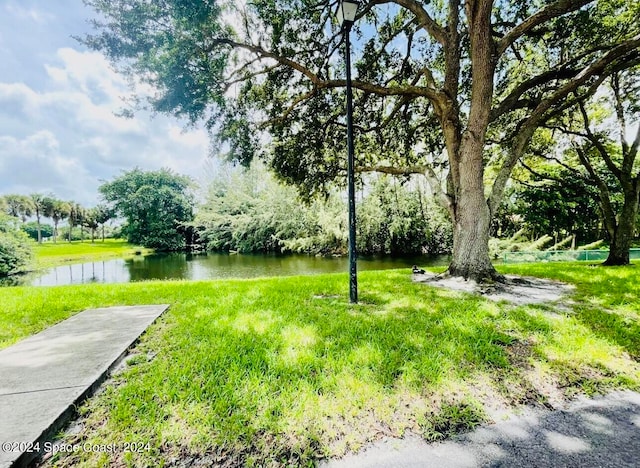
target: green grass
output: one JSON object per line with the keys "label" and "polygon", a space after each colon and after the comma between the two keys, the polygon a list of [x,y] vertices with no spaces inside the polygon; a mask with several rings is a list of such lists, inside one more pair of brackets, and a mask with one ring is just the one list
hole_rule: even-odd
{"label": "green grass", "polygon": [[0,346],[5,346],[85,308],[121,304],[171,303],[171,309],[142,337],[135,360],[107,386],[106,390],[83,406],[84,428],[79,434],[66,436],[66,443],[97,443],[148,442],[151,450],[140,453],[77,453],[55,459],[54,465],[102,466],[106,465],[159,466],[173,458],[198,457],[213,464],[220,458],[238,466],[311,466],[317,459],[357,449],[377,437],[413,431],[432,441],[487,421],[492,405],[545,404],[562,395],[599,392],[612,388],[638,388],[640,383],[638,314],[640,310],[640,271],[635,267],[605,269],[576,264],[548,265],[508,265],[503,272],[558,278],[576,285],[572,309],[566,312],[550,306],[516,306],[413,283],[406,271],[361,272],[359,306],[347,303],[347,275],[202,282],[149,282],[130,284],[7,288],[0,290]]}
{"label": "green grass", "polygon": [[128,257],[141,254],[144,255],[152,253],[152,250],[130,244],[123,240],[115,239],[105,239],[105,241],[97,240],[93,243],[90,241],[74,241],[71,243],[60,240],[56,243],[51,242],[40,244],[34,244],[34,252],[36,260],[36,268],[48,268],[64,264],[88,262],[94,260],[117,257]]}

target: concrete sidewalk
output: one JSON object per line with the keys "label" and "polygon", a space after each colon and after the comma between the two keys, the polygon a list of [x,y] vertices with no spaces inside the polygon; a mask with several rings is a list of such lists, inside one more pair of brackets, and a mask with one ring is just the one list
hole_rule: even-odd
{"label": "concrete sidewalk", "polygon": [[77,404],[92,393],[150,324],[167,309],[169,305],[117,307],[86,310],[38,334],[0,351],[0,468],[25,465],[38,455],[35,444],[39,442],[41,451],[46,443],[73,415]]}
{"label": "concrete sidewalk", "polygon": [[361,453],[347,456],[340,460],[324,461],[319,468],[442,468],[511,467],[553,468],[558,467],[585,468],[605,468],[640,467],[640,394],[627,391],[613,393],[603,397],[578,400],[563,411],[533,410],[528,414],[490,425],[441,443],[428,443],[418,437],[407,439],[389,439],[378,442]]}

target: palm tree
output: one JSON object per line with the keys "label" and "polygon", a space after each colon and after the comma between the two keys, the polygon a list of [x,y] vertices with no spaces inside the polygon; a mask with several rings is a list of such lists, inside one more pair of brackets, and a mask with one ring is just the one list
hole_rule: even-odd
{"label": "palm tree", "polygon": [[54,230],[53,234],[54,242],[55,244],[57,242],[58,232],[58,225],[60,221],[66,219],[69,214],[69,203],[56,199],[52,197],[46,197],[44,204],[45,205],[44,212],[45,216],[50,217],[54,224]]}
{"label": "palm tree", "polygon": [[93,208],[91,209],[85,210],[83,219],[81,224],[89,229],[91,233],[91,242],[94,243],[95,237],[95,232],[99,225],[97,220],[98,214],[98,208]]}
{"label": "palm tree", "polygon": [[102,242],[104,242],[105,238],[105,226],[106,222],[107,222],[115,217],[115,213],[113,209],[106,205],[100,204],[95,209],[95,214],[96,222],[101,226]]}
{"label": "palm tree", "polygon": [[85,209],[79,204],[74,202],[68,202],[69,207],[69,213],[68,218],[69,228],[68,241],[71,242],[72,240],[72,231],[75,226],[80,225],[81,229],[81,241],[83,236],[83,227],[82,222],[84,218]]}
{"label": "palm tree", "polygon": [[38,238],[38,243],[42,243],[42,236],[40,222],[41,216],[45,215],[44,214],[45,206],[45,197],[41,194],[35,193],[30,195],[31,203],[33,208],[33,212],[36,217],[37,228]]}
{"label": "palm tree", "polygon": [[7,211],[9,215],[22,219],[23,223],[33,214],[34,207],[31,198],[27,196],[14,194],[4,196],[7,207]]}

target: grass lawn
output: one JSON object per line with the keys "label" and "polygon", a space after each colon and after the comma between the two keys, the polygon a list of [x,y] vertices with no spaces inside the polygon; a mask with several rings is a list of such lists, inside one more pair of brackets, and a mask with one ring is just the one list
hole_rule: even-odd
{"label": "grass lawn", "polygon": [[60,240],[56,243],[49,242],[41,244],[34,244],[34,252],[36,260],[35,268],[48,268],[64,264],[88,262],[93,260],[118,257],[128,257],[141,254],[144,255],[154,252],[151,249],[135,246],[123,240],[117,239],[105,239],[105,241],[97,240],[92,244],[90,240],[69,242]]}
{"label": "grass lawn", "polygon": [[194,456],[211,463],[252,466],[312,465],[317,459],[356,450],[374,438],[413,431],[432,441],[490,420],[496,409],[527,404],[550,404],[577,393],[595,393],[618,387],[640,388],[640,270],[635,266],[608,269],[575,264],[510,265],[499,268],[502,272],[560,279],[578,286],[568,310],[549,306],[514,306],[411,282],[409,271],[362,272],[359,276],[360,304],[351,306],[347,300],[347,275],[338,275],[203,282],[147,282],[130,284],[0,288],[0,348],[88,307],[127,304],[171,303],[171,309],[142,337],[136,358],[99,393],[82,407],[83,429],[78,434],[65,436],[68,443],[96,443],[149,442],[149,449],[139,453],[77,453],[57,458],[50,463],[63,466],[101,466],[108,465],[159,466]]}

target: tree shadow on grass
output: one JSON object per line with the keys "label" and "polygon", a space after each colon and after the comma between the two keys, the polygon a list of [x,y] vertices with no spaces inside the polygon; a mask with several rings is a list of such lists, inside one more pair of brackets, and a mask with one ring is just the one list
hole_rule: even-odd
{"label": "tree shadow on grass", "polygon": [[619,394],[572,406],[569,410],[553,412],[541,411],[483,428],[439,444],[428,444],[418,439],[386,440],[375,444],[362,453],[348,456],[343,459],[322,463],[323,468],[408,466],[420,459],[422,466],[446,466],[451,468],[524,466],[529,467],[559,467],[592,468],[604,466],[627,467],[637,467],[637,448],[640,443],[640,399],[635,394]]}
{"label": "tree shadow on grass", "polygon": [[482,406],[469,389],[480,379],[506,396],[513,390],[504,383],[508,380],[519,385],[526,397],[506,399],[512,403],[528,403],[541,397],[532,392],[526,374],[529,358],[537,358],[530,345],[520,360],[514,358],[514,345],[524,343],[532,334],[549,341],[555,332],[553,321],[534,308],[504,306],[471,295],[447,291],[398,281],[388,274],[380,279],[370,276],[359,305],[350,304],[334,285],[306,280],[297,283],[280,280],[257,283],[240,281],[225,289],[211,290],[207,298],[208,310],[184,308],[184,314],[172,316],[171,323],[150,344],[162,350],[154,361],[108,396],[110,433],[145,432],[164,453],[199,454],[225,460],[242,460],[247,463],[304,465],[326,456],[356,449],[383,434],[400,435],[407,430],[442,433],[473,427],[483,420]]}

